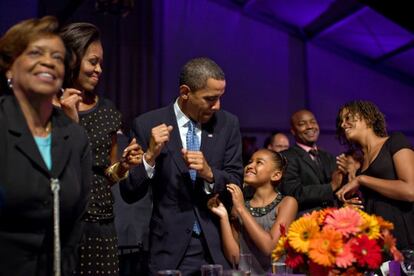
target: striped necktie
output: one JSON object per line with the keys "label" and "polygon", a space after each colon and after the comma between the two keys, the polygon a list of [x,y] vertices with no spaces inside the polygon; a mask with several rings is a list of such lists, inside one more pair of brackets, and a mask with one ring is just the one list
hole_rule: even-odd
{"label": "striped necktie", "polygon": [[[200,147],[200,142],[196,133],[196,124],[194,121],[190,120],[188,123],[188,129],[186,137],[187,150],[192,151],[199,151]],[[196,171],[191,169],[190,171],[189,169],[190,176],[193,182],[195,182],[196,178]]]}
{"label": "striped necktie", "polygon": [[[196,124],[194,121],[190,120],[188,123],[188,129],[186,137],[187,150],[192,151],[199,151],[200,147],[200,142],[196,133]],[[192,232],[199,236],[201,233],[201,227],[196,219],[194,222]],[[191,180],[194,183],[196,179],[196,170],[190,169],[189,171]]]}

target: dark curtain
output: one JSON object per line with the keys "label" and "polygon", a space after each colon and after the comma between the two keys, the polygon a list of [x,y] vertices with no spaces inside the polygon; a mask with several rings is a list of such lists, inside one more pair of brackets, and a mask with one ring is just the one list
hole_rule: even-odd
{"label": "dark curtain", "polygon": [[97,25],[101,32],[101,37],[104,49],[104,62],[103,71],[97,93],[112,100],[123,114],[124,126],[127,130],[133,118],[142,113],[155,108],[159,106],[159,86],[160,58],[161,32],[162,26],[161,22],[162,2],[157,0],[135,0],[133,8],[128,14],[124,15],[111,12],[98,12],[95,7],[96,0],[77,1],[79,6],[74,7],[73,1],[67,1],[58,5],[52,0],[44,0],[39,2],[39,16],[52,14],[58,16],[63,25],[72,22],[89,22]]}

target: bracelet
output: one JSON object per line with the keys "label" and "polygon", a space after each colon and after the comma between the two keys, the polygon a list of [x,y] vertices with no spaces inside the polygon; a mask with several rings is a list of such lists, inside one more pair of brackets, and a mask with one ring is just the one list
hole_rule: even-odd
{"label": "bracelet", "polygon": [[123,176],[120,176],[117,174],[119,166],[120,166],[120,162],[117,162],[113,164],[105,170],[105,174],[109,179],[111,181],[115,183],[124,180],[128,177],[129,173],[129,171],[126,171]]}

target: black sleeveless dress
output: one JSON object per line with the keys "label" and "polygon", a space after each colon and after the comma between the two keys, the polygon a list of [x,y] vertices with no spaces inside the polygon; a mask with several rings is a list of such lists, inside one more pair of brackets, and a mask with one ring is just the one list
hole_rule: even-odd
{"label": "black sleeveless dress", "polygon": [[114,200],[111,191],[111,184],[104,174],[105,169],[109,167],[110,163],[110,153],[112,142],[112,137],[121,126],[121,115],[112,102],[104,98],[99,98],[97,105],[93,108],[87,111],[79,112],[79,124],[84,127],[87,132],[92,152],[93,180],[91,187],[91,192],[88,209],[83,218],[85,222],[85,228],[79,253],[80,261],[78,268],[74,275],[100,275],[115,276],[119,275],[119,271],[117,243],[117,238],[115,229],[113,208]]}
{"label": "black sleeveless dress", "polygon": [[[365,211],[371,214],[376,214],[393,223],[394,227],[393,233],[397,240],[397,245],[398,249],[414,248],[414,203],[391,199],[380,194],[366,187],[361,187],[361,191],[363,196]],[[386,141],[382,147],[378,155],[375,159],[365,171],[361,172],[361,174],[377,178],[393,180],[398,179],[393,161],[393,155],[402,149],[407,148],[412,149],[411,145],[402,133],[397,132],[391,135]]]}

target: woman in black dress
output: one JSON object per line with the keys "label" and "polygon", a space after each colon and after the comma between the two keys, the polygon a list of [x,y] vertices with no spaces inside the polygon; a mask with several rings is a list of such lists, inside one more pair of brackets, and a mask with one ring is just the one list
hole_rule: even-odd
{"label": "woman in black dress", "polygon": [[65,91],[59,98],[57,104],[61,106],[67,115],[84,127],[88,135],[92,152],[93,177],[90,201],[84,220],[86,224],[80,251],[80,264],[76,271],[77,275],[119,275],[117,240],[114,222],[113,203],[114,203],[111,191],[111,186],[127,176],[128,168],[139,164],[142,159],[142,151],[134,139],[124,151],[121,161],[118,161],[117,153],[118,149],[116,137],[116,133],[121,127],[121,115],[112,102],[96,94],[95,89],[102,72],[103,50],[98,29],[94,25],[87,23],[72,23],[62,29],[61,36],[64,42],[73,55],[72,59],[71,70],[66,74]]}
{"label": "woman in black dress", "polygon": [[363,152],[364,158],[359,174],[342,187],[337,193],[338,198],[346,203],[359,189],[362,193],[365,210],[369,213],[381,216],[394,224],[394,234],[397,240],[398,249],[414,248],[414,153],[410,144],[402,133],[387,134],[384,117],[377,107],[373,103],[366,101],[352,101],[341,107],[337,119],[337,131],[339,138],[346,142],[351,146],[356,147]]}

